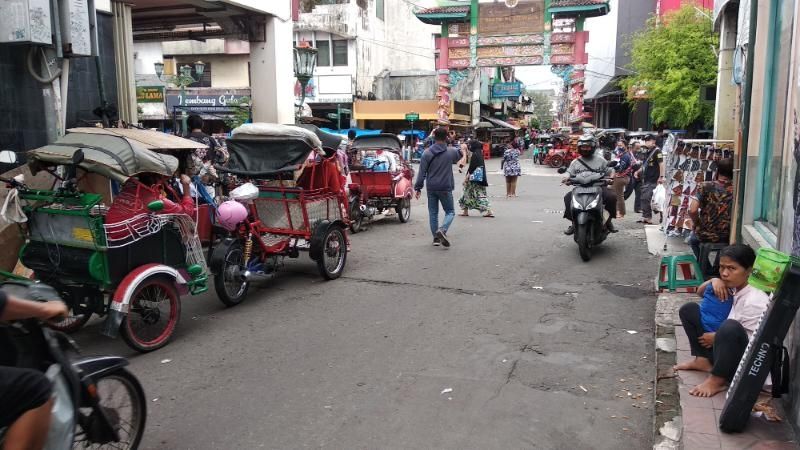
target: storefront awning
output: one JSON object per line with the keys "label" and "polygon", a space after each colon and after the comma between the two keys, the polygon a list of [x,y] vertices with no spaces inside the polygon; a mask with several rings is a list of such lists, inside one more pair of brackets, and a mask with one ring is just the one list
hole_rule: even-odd
{"label": "storefront awning", "polygon": [[482,120],[487,121],[499,128],[508,128],[514,130],[518,130],[521,128],[516,126],[502,120],[486,116],[485,115],[482,119]]}

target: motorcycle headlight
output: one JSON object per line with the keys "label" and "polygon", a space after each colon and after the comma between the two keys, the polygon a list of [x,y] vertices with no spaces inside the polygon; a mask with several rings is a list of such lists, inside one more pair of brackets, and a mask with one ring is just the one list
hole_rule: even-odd
{"label": "motorcycle headlight", "polygon": [[574,194],[572,197],[572,207],[576,209],[582,210],[583,209],[582,205],[578,202],[576,197]]}
{"label": "motorcycle headlight", "polygon": [[591,209],[595,208],[598,204],[600,198],[599,194],[587,207],[587,209]]}

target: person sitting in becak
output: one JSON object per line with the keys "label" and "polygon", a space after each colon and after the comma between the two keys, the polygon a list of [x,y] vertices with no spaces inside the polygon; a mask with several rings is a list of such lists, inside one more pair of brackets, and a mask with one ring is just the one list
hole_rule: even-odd
{"label": "person sitting in becak", "polygon": [[[129,178],[122,187],[120,192],[114,199],[105,217],[105,225],[111,225],[123,222],[142,214],[154,212],[148,209],[148,205],[154,201],[160,200],[164,207],[155,213],[159,214],[185,214],[193,217],[195,213],[195,203],[190,194],[191,179],[186,175],[181,175],[180,179],[182,190],[181,198],[177,203],[167,198],[166,194],[162,189],[164,179],[162,175],[151,173],[143,173],[135,177]],[[116,231],[112,229],[107,233],[110,240],[124,238],[122,230]]]}

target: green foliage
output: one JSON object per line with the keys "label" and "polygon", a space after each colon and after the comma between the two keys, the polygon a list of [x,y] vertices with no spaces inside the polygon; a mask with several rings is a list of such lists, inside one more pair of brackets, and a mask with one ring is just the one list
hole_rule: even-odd
{"label": "green foliage", "polygon": [[554,119],[552,111],[553,97],[541,91],[528,91],[527,95],[530,97],[533,107],[533,116],[530,122],[530,126],[535,129],[546,129],[550,128]]}
{"label": "green foliage", "polygon": [[[665,123],[673,127],[686,127],[699,120],[708,125],[713,121],[714,105],[701,100],[701,91],[704,86],[712,86],[716,83],[717,71],[717,58],[714,52],[718,47],[718,37],[713,32],[711,20],[692,6],[685,6],[660,20],[655,17],[649,19],[645,29],[631,37],[631,75],[620,82],[621,87],[629,94],[636,89],[646,89],[653,106],[650,116],[655,123]],[[636,99],[628,98],[632,102]]]}
{"label": "green foliage", "polygon": [[231,116],[225,118],[224,121],[227,127],[233,129],[245,123],[247,123],[250,118],[250,105],[251,101],[249,97],[243,97],[238,99],[234,99],[228,102],[226,106],[234,107]]}

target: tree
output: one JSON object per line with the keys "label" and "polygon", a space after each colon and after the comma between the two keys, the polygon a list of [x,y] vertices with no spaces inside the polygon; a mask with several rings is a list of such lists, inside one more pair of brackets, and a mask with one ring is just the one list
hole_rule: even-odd
{"label": "tree", "polygon": [[[531,127],[538,129],[546,129],[551,127],[554,117],[552,112],[553,102],[553,97],[542,91],[528,91],[527,94],[530,98],[533,106],[533,117],[531,121]],[[535,121],[539,125],[537,126],[532,125]]]}
{"label": "tree", "polygon": [[698,121],[708,124],[713,121],[714,105],[706,102],[701,97],[702,88],[715,85],[717,74],[717,58],[714,51],[718,46],[718,38],[714,33],[710,17],[690,4],[668,14],[662,20],[652,16],[644,30],[633,35],[630,43],[631,69],[632,75],[621,80],[620,85],[629,94],[628,101],[633,103],[636,99],[631,93],[645,90],[653,105],[650,116],[655,123],[666,123],[674,127],[687,127]]}

